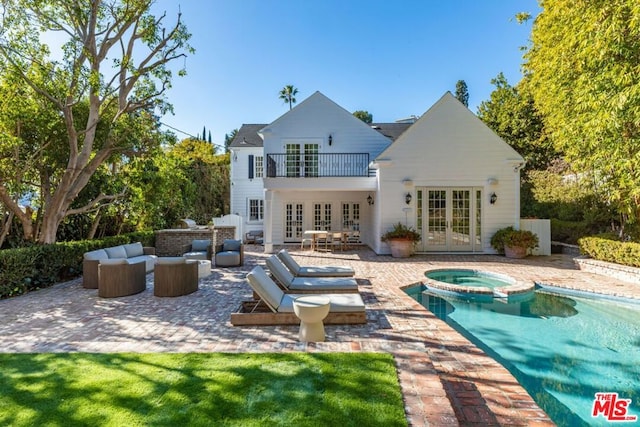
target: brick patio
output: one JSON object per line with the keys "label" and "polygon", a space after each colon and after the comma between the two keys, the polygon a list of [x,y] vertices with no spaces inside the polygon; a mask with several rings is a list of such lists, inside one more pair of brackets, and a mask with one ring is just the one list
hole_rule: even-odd
{"label": "brick patio", "polygon": [[640,299],[640,286],[577,270],[570,255],[558,255],[514,260],[488,255],[417,255],[405,260],[378,255],[367,249],[337,253],[320,253],[290,249],[298,262],[304,265],[340,264],[353,266],[360,283],[360,289],[367,306],[368,324],[356,326],[326,326],[327,342],[305,344],[297,341],[298,327],[292,326],[232,327],[229,322],[230,313],[238,309],[241,301],[250,298],[251,292],[243,277],[255,265],[262,265],[266,256],[260,246],[246,246],[246,264],[242,267],[213,270],[212,275],[200,281],[200,291],[178,298],[153,297],[153,274],[148,275],[147,291],[133,296],[113,299],[99,299],[96,290],[82,288],[81,279],[58,284],[50,288],[0,302],[0,348],[2,352],[269,352],[277,351],[342,352],[374,351],[391,353],[395,357],[408,420],[412,426],[493,425],[554,425],[508,371],[404,293],[402,288],[421,281],[426,269],[453,267],[481,269],[510,275],[518,280],[530,280],[575,289]]}

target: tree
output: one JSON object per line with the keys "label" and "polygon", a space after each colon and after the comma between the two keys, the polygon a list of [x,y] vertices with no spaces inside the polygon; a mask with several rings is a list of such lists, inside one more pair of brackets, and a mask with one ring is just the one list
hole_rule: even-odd
{"label": "tree", "polygon": [[531,45],[525,55],[524,69],[529,77],[528,82],[536,107],[541,113],[558,149],[562,151],[575,171],[590,177],[629,222],[637,222],[640,217],[640,175],[638,171],[640,160],[640,75],[637,71],[640,54],[640,10],[637,0],[621,0],[614,2],[582,0],[548,0],[542,2],[543,10],[535,20],[532,30]]}
{"label": "tree", "polygon": [[[83,206],[71,208],[74,201],[101,165],[118,157],[134,157],[144,153],[150,141],[144,138],[131,138],[130,126],[157,131],[158,117],[154,111],[163,113],[172,109],[163,96],[171,84],[172,73],[167,64],[193,51],[187,43],[190,36],[179,14],[174,25],[165,27],[166,13],[158,17],[148,13],[153,0],[94,0],[88,3],[81,0],[69,0],[64,5],[52,0],[3,0],[0,10],[0,58],[2,78],[13,76],[30,91],[29,96],[43,107],[42,111],[50,110],[59,116],[64,130],[64,142],[48,140],[44,134],[36,138],[37,146],[29,163],[39,178],[39,230],[34,229],[34,219],[23,212],[16,201],[17,188],[2,178],[0,182],[0,201],[21,220],[24,230],[31,229],[33,238],[42,243],[54,243],[59,225],[65,217],[94,209],[106,201],[113,200],[115,195],[100,194]],[[62,34],[66,40],[62,48],[63,58],[57,61],[48,60],[49,47],[40,41],[40,35],[47,32]],[[11,134],[24,153],[27,149],[17,122]],[[54,154],[56,162],[50,163],[44,154]]]}
{"label": "tree", "polygon": [[503,74],[499,73],[497,77],[490,81],[496,87],[490,95],[490,99],[482,102],[478,107],[477,116],[499,136],[520,153],[527,160],[526,170],[545,170],[559,155],[554,148],[545,130],[542,118],[535,108],[531,94],[527,92],[523,81],[514,87],[510,85]]}
{"label": "tree", "polygon": [[465,81],[463,80],[458,80],[456,84],[455,97],[466,107],[468,107],[468,101],[469,97],[467,85]]}
{"label": "tree", "polygon": [[238,128],[232,130],[229,134],[225,134],[225,138],[224,142],[225,150],[228,153],[230,150],[230,145],[233,140],[236,136],[238,132]]}
{"label": "tree", "polygon": [[299,90],[292,85],[286,85],[279,93],[279,98],[283,100],[284,102],[289,104],[290,110],[292,109],[292,105],[297,102],[295,97]]}
{"label": "tree", "polygon": [[363,110],[358,110],[353,112],[353,115],[364,122],[368,124],[371,124],[373,120],[372,114],[367,111]]}

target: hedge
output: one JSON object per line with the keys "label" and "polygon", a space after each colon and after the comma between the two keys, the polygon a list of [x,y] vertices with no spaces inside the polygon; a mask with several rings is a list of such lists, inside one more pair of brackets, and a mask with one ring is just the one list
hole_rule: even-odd
{"label": "hedge", "polygon": [[579,239],[578,243],[580,248],[581,253],[588,255],[595,259],[633,267],[640,267],[640,243],[630,242],[622,242],[609,237],[597,236],[599,237],[586,237]]}
{"label": "hedge", "polygon": [[48,287],[60,281],[77,277],[82,274],[83,253],[96,249],[140,241],[145,246],[155,246],[155,236],[153,232],[137,232],[124,235],[108,237],[107,238],[72,242],[63,242],[45,245],[39,245],[21,248],[0,250],[0,299],[21,295],[30,291]]}

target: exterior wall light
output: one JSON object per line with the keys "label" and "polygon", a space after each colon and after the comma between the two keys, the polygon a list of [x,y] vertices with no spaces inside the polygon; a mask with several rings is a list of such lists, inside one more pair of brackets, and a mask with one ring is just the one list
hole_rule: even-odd
{"label": "exterior wall light", "polygon": [[405,196],[405,202],[408,206],[411,203],[412,197],[411,193],[407,193]]}
{"label": "exterior wall light", "polygon": [[367,198],[367,202],[370,206],[374,204],[374,200],[372,196],[369,194]]}
{"label": "exterior wall light", "polygon": [[495,192],[493,192],[490,196],[490,204],[495,204],[497,200],[497,196]]}
{"label": "exterior wall light", "polygon": [[329,134],[328,138],[328,142],[329,146],[331,146],[333,141],[333,139],[332,134]]}

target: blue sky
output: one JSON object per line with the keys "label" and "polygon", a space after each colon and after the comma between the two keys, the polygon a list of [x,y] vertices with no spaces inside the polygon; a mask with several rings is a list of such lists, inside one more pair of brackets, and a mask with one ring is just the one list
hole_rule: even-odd
{"label": "blue sky", "polygon": [[[223,143],[225,134],[245,123],[269,123],[288,111],[288,107],[278,97],[279,91],[288,83],[298,88],[298,103],[318,90],[349,111],[366,110],[373,114],[374,122],[389,122],[412,115],[421,115],[447,91],[455,92],[455,83],[465,79],[469,89],[469,107],[474,113],[482,101],[488,99],[493,87],[489,81],[502,71],[512,85],[521,79],[522,47],[528,44],[532,23],[521,25],[514,20],[515,13],[525,11],[536,15],[540,9],[536,0],[417,0],[413,1],[353,0],[294,1],[290,0],[187,0],[179,5],[192,36],[191,43],[197,52],[186,59],[187,77],[175,77],[168,95],[176,114],[163,117],[164,123],[193,134],[201,132],[204,125],[211,132],[214,143]],[[167,11],[168,19],[174,20],[179,6],[175,0],[159,0],[154,8]]]}

